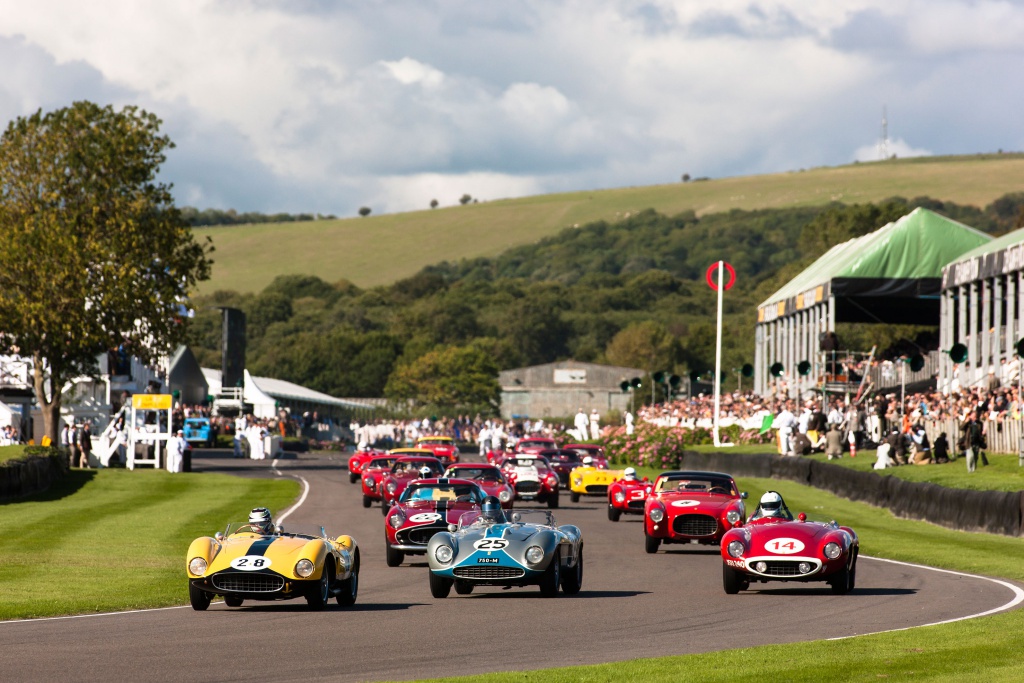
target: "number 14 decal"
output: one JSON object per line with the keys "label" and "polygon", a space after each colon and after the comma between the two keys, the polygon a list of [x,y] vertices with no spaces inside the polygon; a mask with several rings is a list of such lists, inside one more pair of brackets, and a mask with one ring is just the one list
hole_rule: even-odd
{"label": "number 14 decal", "polygon": [[788,538],[777,538],[765,544],[766,551],[775,554],[794,554],[804,550],[805,546],[802,542],[796,539]]}

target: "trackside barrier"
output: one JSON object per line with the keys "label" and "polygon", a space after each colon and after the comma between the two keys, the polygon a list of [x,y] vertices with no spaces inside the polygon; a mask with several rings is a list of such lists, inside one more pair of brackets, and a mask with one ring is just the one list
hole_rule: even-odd
{"label": "trackside barrier", "polygon": [[35,456],[9,461],[0,466],[0,500],[9,500],[18,498],[43,491],[49,488],[52,483],[68,472],[67,455]]}
{"label": "trackside barrier", "polygon": [[980,531],[1012,536],[1021,536],[1024,511],[1024,492],[979,491],[948,488],[929,483],[908,481],[894,476],[882,476],[872,472],[857,471],[834,464],[796,457],[783,457],[773,454],[700,453],[693,451],[684,451],[681,465],[683,469],[721,471],[737,476],[784,479],[822,489],[844,498],[888,509],[897,517],[926,521],[949,528],[966,531]]}

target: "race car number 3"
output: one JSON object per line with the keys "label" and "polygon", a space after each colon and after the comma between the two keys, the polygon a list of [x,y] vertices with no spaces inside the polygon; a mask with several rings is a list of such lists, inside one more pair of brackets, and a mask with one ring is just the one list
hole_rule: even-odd
{"label": "race car number 3", "polygon": [[233,559],[230,564],[231,567],[243,571],[255,571],[268,568],[271,564],[271,560],[264,556],[244,556]]}
{"label": "race car number 3", "polygon": [[775,554],[783,554],[785,555],[798,553],[804,549],[804,544],[798,540],[790,538],[777,538],[765,544],[766,551]]}

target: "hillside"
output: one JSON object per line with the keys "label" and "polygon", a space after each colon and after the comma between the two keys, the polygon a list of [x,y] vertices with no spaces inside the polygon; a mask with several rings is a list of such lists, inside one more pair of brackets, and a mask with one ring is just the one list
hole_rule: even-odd
{"label": "hillside", "polygon": [[480,257],[494,257],[513,247],[534,243],[567,227],[602,220],[614,222],[649,207],[668,217],[688,210],[703,215],[731,210],[818,206],[834,201],[848,204],[874,202],[893,196],[909,198],[924,196],[981,208],[1006,193],[1024,191],[1024,153],[904,159],[758,176],[736,177],[676,184],[536,196],[389,215],[297,223],[198,228],[195,234],[212,236],[215,245],[213,278],[201,286],[200,293],[228,290],[257,293],[280,274],[310,274],[332,283],[344,278],[363,288],[387,284],[413,275],[428,265]]}

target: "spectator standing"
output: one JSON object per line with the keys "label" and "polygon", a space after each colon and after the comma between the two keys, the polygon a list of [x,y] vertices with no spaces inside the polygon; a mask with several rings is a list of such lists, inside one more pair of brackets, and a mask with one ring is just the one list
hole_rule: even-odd
{"label": "spectator standing", "polygon": [[68,429],[69,465],[70,467],[74,467],[78,466],[80,451],[78,440],[78,426],[71,422]]}
{"label": "spectator standing", "polygon": [[590,433],[590,437],[592,440],[598,438],[600,434],[600,415],[595,407],[591,412],[589,420]]}
{"label": "spectator standing", "polygon": [[577,413],[574,419],[574,425],[579,435],[580,441],[588,441],[588,431],[589,421],[587,416],[584,412],[582,408],[580,408]]}
{"label": "spectator standing", "polygon": [[837,424],[831,424],[828,431],[825,436],[826,446],[826,453],[829,460],[841,458],[843,450],[842,437],[842,433]]}
{"label": "spectator standing", "polygon": [[178,473],[183,471],[184,456],[187,445],[183,430],[178,430],[175,436],[171,437],[168,441],[167,448],[167,461],[166,465],[169,472],[174,473]]}
{"label": "spectator standing", "polygon": [[92,449],[91,437],[92,439],[90,423],[85,422],[78,434],[81,465],[82,468],[89,468],[89,459]]}
{"label": "spectator standing", "polygon": [[962,428],[965,435],[966,445],[966,451],[965,449],[967,470],[970,474],[976,471],[977,459],[979,455],[984,447],[984,429],[978,419],[976,411],[969,411],[967,420]]}

